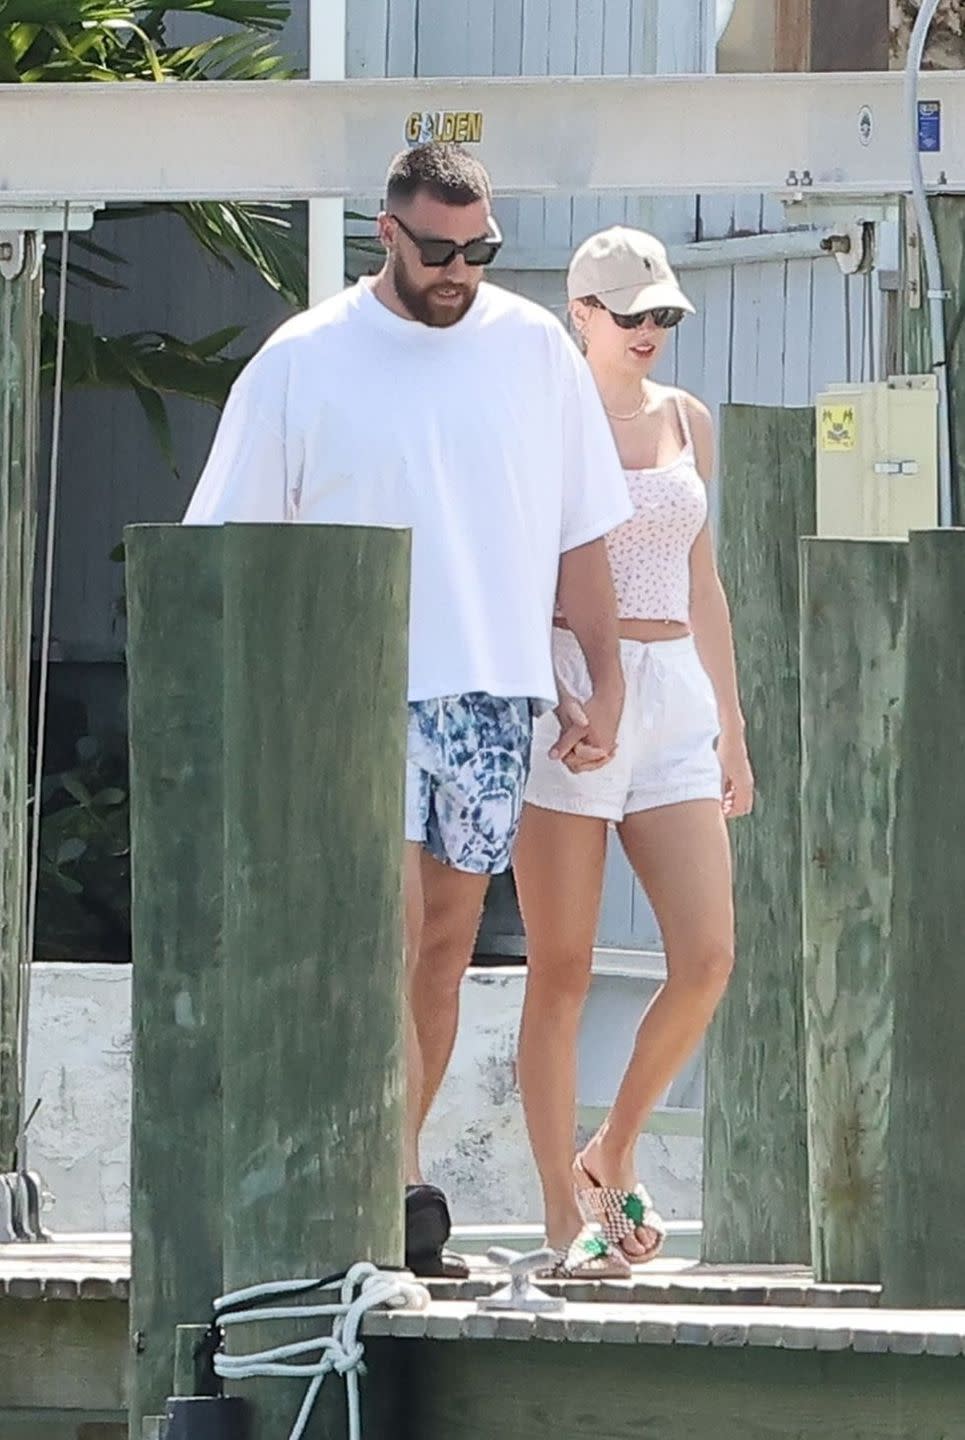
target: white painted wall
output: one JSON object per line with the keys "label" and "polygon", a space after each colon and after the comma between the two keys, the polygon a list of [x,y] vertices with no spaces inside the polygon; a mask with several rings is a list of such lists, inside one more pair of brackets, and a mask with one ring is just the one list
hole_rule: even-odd
{"label": "white painted wall", "polygon": [[28,1108],[39,1096],[41,1104],[28,1133],[28,1160],[56,1201],[45,1220],[55,1230],[128,1230],[129,1218],[131,999],[129,966],[39,963],[33,966],[27,1087]]}
{"label": "white painted wall", "polygon": [[[523,972],[519,968],[471,971],[463,988],[461,1025],[454,1061],[428,1126],[424,1154],[429,1179],[447,1190],[458,1223],[483,1223],[498,1218],[505,1223],[536,1223],[541,1217],[540,1189],[528,1145],[516,1081],[515,1048],[525,982]],[[643,979],[595,975],[585,1014],[580,1046],[579,1098],[585,1105],[607,1104],[612,1098],[632,1042],[632,1033],[657,983]],[[638,1147],[638,1169],[665,1218],[694,1219],[700,1217],[701,1143],[698,1139],[644,1135]],[[671,1103],[693,1103],[693,1070],[688,1070],[670,1096]]]}
{"label": "white painted wall", "polygon": [[[39,963],[34,968],[27,1103],[43,1100],[30,1131],[30,1165],[38,1171],[55,1201],[45,1220],[56,1231],[128,1230],[129,1226],[130,1024],[130,967]],[[539,1192],[529,1153],[516,1084],[514,1053],[524,982],[522,970],[471,971],[464,986],[461,1030],[451,1070],[428,1128],[426,1155],[430,1176],[448,1190],[458,1222],[537,1222],[540,1215]],[[595,977],[582,1044],[581,1070],[588,1103],[598,1103],[615,1082],[617,1072],[603,1064],[628,1045],[627,1017],[640,1013],[655,983]],[[640,1154],[641,1170],[667,1216],[696,1218],[700,1201],[700,1142],[693,1139],[643,1138]],[[615,1004],[623,1018],[624,1035],[612,1018]]]}

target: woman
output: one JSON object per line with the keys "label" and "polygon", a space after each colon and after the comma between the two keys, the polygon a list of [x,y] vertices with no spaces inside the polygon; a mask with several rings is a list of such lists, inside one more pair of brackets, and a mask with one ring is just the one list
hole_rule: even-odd
{"label": "woman", "polygon": [[[590,238],[573,257],[568,278],[571,317],[600,392],[625,470],[636,514],[607,539],[619,608],[627,699],[612,757],[583,744],[561,762],[554,748],[562,726],[576,722],[591,689],[583,655],[562,614],[556,616],[553,643],[562,703],[538,722],[515,871],[528,945],[528,977],[519,1048],[519,1076],[529,1132],[543,1187],[548,1245],[558,1253],[556,1275],[599,1278],[629,1274],[629,1266],[655,1257],[665,1230],[634,1170],[634,1149],[646,1118],[700,1041],[725,988],[733,960],[732,866],[725,820],[750,812],[754,789],[739,700],[728,608],[713,556],[706,491],[714,463],[710,413],[696,398],[651,380],[673,327],[695,310],[680,289],[660,242],[641,232],[618,227]],[[654,908],[666,951],[667,981],[644,1015],[616,1100],[602,1126],[574,1161],[576,1047],[581,1011],[588,990],[610,825]]]}

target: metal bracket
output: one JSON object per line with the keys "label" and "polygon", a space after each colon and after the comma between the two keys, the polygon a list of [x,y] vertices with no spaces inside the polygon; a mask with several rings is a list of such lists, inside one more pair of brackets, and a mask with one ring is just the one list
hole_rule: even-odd
{"label": "metal bracket", "polygon": [[869,273],[874,268],[875,256],[875,226],[873,222],[859,221],[845,225],[843,230],[825,237],[821,242],[821,248],[834,256],[840,270],[846,275]]}
{"label": "metal bracket", "polygon": [[39,1176],[34,1172],[20,1172],[19,1182],[22,1218],[31,1240],[48,1242],[52,1237],[44,1226],[41,1217],[44,1199],[44,1190]]}
{"label": "metal bracket", "polygon": [[894,390],[937,391],[937,378],[933,372],[923,374],[910,374],[890,375],[887,379],[887,387]]}
{"label": "metal bracket", "polygon": [[785,182],[786,189],[795,192],[813,187],[813,178],[809,169],[804,169],[799,176],[796,170],[792,169],[788,173]]}
{"label": "metal bracket", "polygon": [[477,1299],[477,1309],[483,1311],[510,1311],[534,1313],[552,1313],[563,1310],[566,1302],[562,1296],[550,1296],[533,1284],[531,1276],[556,1264],[557,1256],[553,1250],[543,1249],[522,1254],[511,1250],[496,1248],[488,1251],[488,1258],[495,1264],[508,1268],[511,1283],[488,1296]]}
{"label": "metal bracket", "polygon": [[26,1243],[45,1242],[52,1238],[43,1225],[41,1217],[43,1190],[39,1177],[34,1172],[14,1172],[0,1175],[0,1243],[22,1242]]}
{"label": "metal bracket", "polygon": [[874,471],[875,475],[889,476],[893,475],[908,476],[916,476],[919,472],[919,465],[917,461],[882,461],[874,463]]}
{"label": "metal bracket", "polygon": [[0,1244],[7,1244],[16,1241],[20,1238],[14,1225],[14,1195],[7,1182],[8,1177],[0,1175]]}
{"label": "metal bracket", "polygon": [[892,196],[875,197],[857,193],[824,194],[815,189],[811,191],[799,189],[782,197],[788,216],[788,224],[795,228],[807,226],[836,234],[842,233],[842,228],[853,225],[896,223],[900,213],[898,197]]}
{"label": "metal bracket", "polygon": [[[33,278],[42,262],[44,232],[59,233],[64,228],[65,205],[31,206],[7,205],[0,203],[0,279],[13,280],[20,278],[29,266]],[[70,232],[88,231],[92,228],[96,211],[103,207],[95,203],[70,204],[67,214],[67,225]]]}
{"label": "metal bracket", "polygon": [[[31,280],[35,279],[39,273],[43,262],[44,246],[42,233],[35,231],[19,232],[19,231],[7,232],[0,229],[0,278],[12,281],[19,279],[25,275]],[[0,221],[4,218],[0,211]]]}
{"label": "metal bracket", "polygon": [[[27,204],[5,203],[0,194],[0,232],[4,232],[4,236],[20,232],[37,232],[60,233],[64,225],[65,204]],[[70,232],[88,231],[92,228],[96,213],[104,207],[100,203],[87,201],[81,202],[70,201],[67,219]]]}
{"label": "metal bracket", "polygon": [[908,307],[914,310],[920,309],[922,304],[922,271],[921,238],[914,207],[907,203],[904,208],[904,232],[906,295]]}
{"label": "metal bracket", "polygon": [[24,271],[26,259],[26,235],[22,232],[0,233],[0,277],[6,280],[16,280]]}

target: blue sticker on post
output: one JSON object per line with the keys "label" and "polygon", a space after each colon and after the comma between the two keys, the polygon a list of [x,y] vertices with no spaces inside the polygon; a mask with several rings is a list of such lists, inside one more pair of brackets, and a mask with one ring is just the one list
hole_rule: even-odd
{"label": "blue sticker on post", "polygon": [[941,148],[941,101],[918,101],[918,146],[919,152],[937,153]]}

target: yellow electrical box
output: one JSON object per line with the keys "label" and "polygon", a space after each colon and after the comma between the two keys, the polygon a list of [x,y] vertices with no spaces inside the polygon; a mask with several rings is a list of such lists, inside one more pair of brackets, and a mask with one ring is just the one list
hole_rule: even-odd
{"label": "yellow electrical box", "polygon": [[891,377],[885,382],[837,385],[818,395],[816,406],[817,444],[816,504],[817,534],[824,537],[861,538],[906,538],[910,530],[935,528],[938,524],[937,473],[937,382],[933,375]]}

